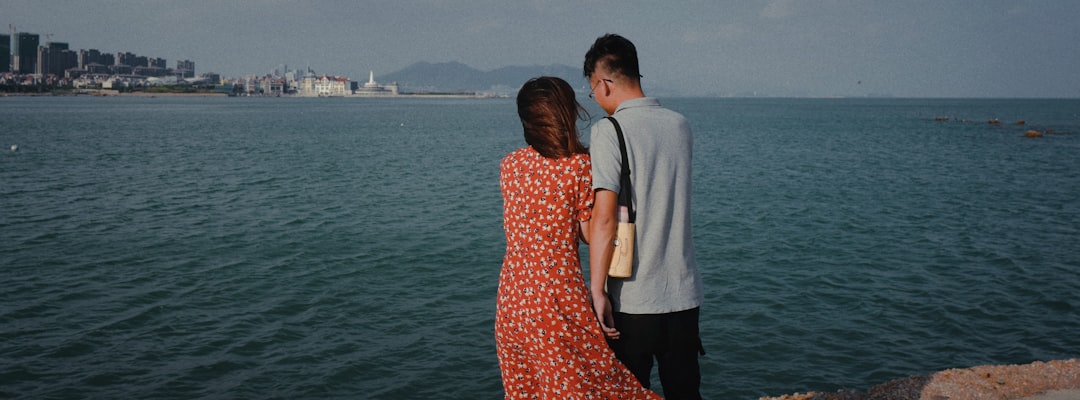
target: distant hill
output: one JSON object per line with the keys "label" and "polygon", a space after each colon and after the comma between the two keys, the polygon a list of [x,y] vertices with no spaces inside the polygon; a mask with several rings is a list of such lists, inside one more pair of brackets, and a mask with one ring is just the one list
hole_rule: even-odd
{"label": "distant hill", "polygon": [[515,94],[519,87],[530,78],[543,75],[560,77],[575,87],[585,84],[581,69],[568,66],[555,64],[544,66],[511,66],[488,71],[482,71],[458,62],[433,63],[418,62],[398,71],[376,77],[376,82],[385,83],[397,82],[401,92],[425,93],[440,92],[480,92],[510,95]]}

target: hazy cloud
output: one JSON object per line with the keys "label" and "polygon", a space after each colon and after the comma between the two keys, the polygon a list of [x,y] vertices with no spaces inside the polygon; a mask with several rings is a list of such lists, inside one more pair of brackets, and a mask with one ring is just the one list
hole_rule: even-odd
{"label": "hazy cloud", "polygon": [[796,0],[770,0],[761,12],[762,17],[773,19],[780,19],[789,17],[794,15],[797,4]]}

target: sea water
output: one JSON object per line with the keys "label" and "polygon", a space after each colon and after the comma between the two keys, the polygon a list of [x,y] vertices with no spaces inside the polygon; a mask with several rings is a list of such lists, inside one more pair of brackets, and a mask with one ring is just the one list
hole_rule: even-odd
{"label": "sea water", "polygon": [[[500,398],[502,394],[493,336],[496,285],[504,249],[497,167],[501,156],[524,144],[512,99],[380,99],[19,97],[0,101],[0,398],[347,398],[402,399]],[[701,309],[703,393],[707,398],[746,399],[810,390],[863,389],[895,378],[975,365],[1080,357],[1080,100],[847,99],[660,99],[689,118],[695,133],[693,212],[697,257],[705,279],[706,303]],[[1042,138],[1023,138],[1028,129],[1045,133]],[[584,97],[595,122],[601,112]]]}

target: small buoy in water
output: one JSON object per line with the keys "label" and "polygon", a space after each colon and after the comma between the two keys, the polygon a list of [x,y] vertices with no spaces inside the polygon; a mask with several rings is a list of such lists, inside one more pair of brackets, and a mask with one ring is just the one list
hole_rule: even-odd
{"label": "small buoy in water", "polygon": [[1025,133],[1024,137],[1034,138],[1038,138],[1043,137],[1043,135],[1037,131],[1033,130],[1030,130]]}
{"label": "small buoy in water", "polygon": [[12,152],[16,152],[18,150],[18,146],[16,145],[11,145],[10,149],[11,149]]}

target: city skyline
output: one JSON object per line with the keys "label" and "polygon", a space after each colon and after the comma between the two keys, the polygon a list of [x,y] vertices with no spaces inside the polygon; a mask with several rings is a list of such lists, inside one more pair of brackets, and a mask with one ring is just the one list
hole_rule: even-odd
{"label": "city skyline", "polygon": [[1071,17],[1080,14],[1080,3],[1066,0],[933,2],[917,0],[895,2],[836,0],[809,3],[790,0],[694,1],[671,4],[601,0],[567,1],[541,0],[511,5],[485,0],[460,4],[437,1],[392,2],[320,0],[302,3],[274,0],[252,2],[195,0],[187,2],[112,0],[69,2],[10,0],[0,3],[0,25],[15,25],[20,32],[37,32],[71,44],[72,48],[113,48],[175,60],[196,60],[200,72],[215,72],[225,76],[265,74],[281,63],[359,80],[372,70],[383,75],[419,62],[459,62],[484,71],[502,67],[559,64],[577,67],[593,38],[607,32],[620,33],[638,44],[647,95],[704,95],[847,96],[888,95],[904,97],[1080,97],[1080,76],[1073,71],[1080,62],[1080,50],[1072,43],[1080,30]]}
{"label": "city skyline", "polygon": [[127,51],[103,52],[96,48],[80,48],[72,49],[70,42],[52,40],[52,34],[46,34],[46,41],[41,40],[42,35],[34,32],[18,32],[11,26],[10,34],[0,34],[0,42],[4,42],[0,68],[0,72],[8,72],[19,75],[32,75],[42,78],[50,75],[60,78],[65,78],[74,71],[76,75],[95,74],[159,76],[175,74],[188,78],[194,77],[194,62],[190,60],[175,60],[176,69],[168,68],[166,59],[135,54]]}

